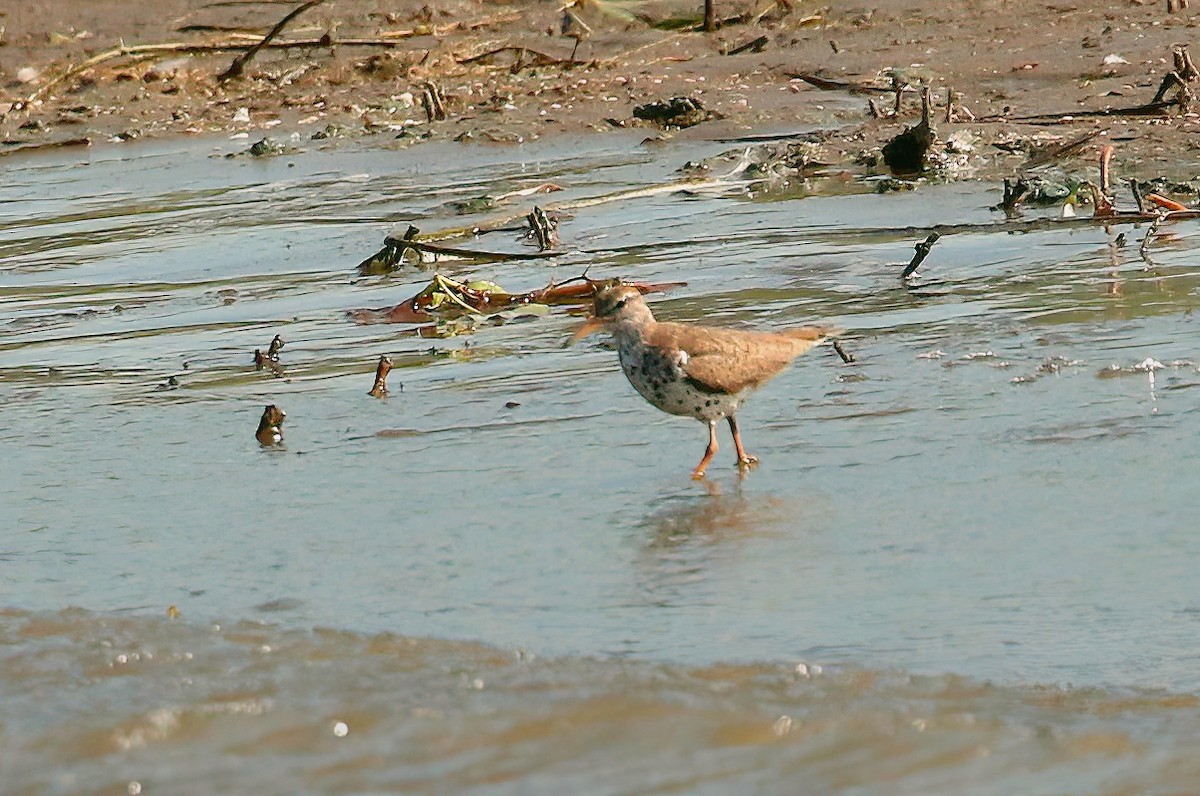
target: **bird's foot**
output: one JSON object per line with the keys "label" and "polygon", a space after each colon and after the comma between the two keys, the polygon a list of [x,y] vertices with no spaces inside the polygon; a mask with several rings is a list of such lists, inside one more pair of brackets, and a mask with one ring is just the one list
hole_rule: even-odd
{"label": "bird's foot", "polygon": [[755,456],[747,454],[744,454],[738,459],[737,464],[738,468],[743,470],[752,468],[757,466],[759,459]]}
{"label": "bird's foot", "polygon": [[691,476],[692,480],[699,481],[704,480],[705,476],[705,470],[702,468],[697,468],[693,470]]}

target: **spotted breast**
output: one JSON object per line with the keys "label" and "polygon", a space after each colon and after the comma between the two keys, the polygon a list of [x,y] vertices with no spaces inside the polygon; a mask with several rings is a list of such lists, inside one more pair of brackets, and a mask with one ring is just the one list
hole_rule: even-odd
{"label": "spotted breast", "polygon": [[734,414],[748,390],[730,394],[708,389],[688,376],[684,369],[688,361],[688,354],[682,349],[665,350],[644,345],[638,335],[623,333],[619,329],[616,333],[619,359],[625,374],[632,385],[647,401],[664,412],[676,415],[693,417],[705,421],[717,420]]}

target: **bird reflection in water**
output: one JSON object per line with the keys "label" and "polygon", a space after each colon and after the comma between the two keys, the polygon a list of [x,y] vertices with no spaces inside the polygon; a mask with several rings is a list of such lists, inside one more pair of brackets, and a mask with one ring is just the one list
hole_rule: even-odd
{"label": "bird reflection in water", "polygon": [[[636,562],[640,587],[653,602],[670,605],[704,598],[693,590],[704,581],[711,566],[723,559],[734,555],[753,539],[780,534],[796,520],[785,499],[772,495],[744,493],[739,484],[728,494],[724,494],[720,483],[705,483],[706,494],[681,494],[659,501],[636,527],[645,534],[645,542],[641,547]],[[687,588],[686,596],[679,590]]]}

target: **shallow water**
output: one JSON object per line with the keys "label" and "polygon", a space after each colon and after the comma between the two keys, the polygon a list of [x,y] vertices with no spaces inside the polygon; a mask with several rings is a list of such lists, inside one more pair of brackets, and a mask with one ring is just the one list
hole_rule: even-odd
{"label": "shallow water", "polygon": [[[446,339],[421,339],[407,326],[351,324],[346,309],[392,305],[421,289],[429,271],[359,278],[354,270],[392,228],[459,226],[446,203],[552,181],[565,188],[546,203],[672,180],[678,166],[724,148],[710,143],[649,150],[618,136],[515,147],[328,148],[267,160],[221,157],[243,142],[174,142],[5,161],[0,193],[0,441],[0,560],[2,747],[11,792],[112,792],[112,788],[311,791],[667,792],[792,791],[803,780],[816,792],[1171,792],[1194,787],[1199,590],[1193,571],[1197,392],[1195,223],[1180,224],[1154,243],[1146,271],[1133,229],[1114,269],[1109,230],[1085,227],[1019,234],[984,229],[945,235],[910,290],[897,278],[926,225],[998,222],[996,193],[968,183],[877,195],[870,184],[827,180],[755,197],[665,194],[584,208],[559,229],[568,251],[554,262],[445,266],[522,291],[580,274],[690,283],[652,302],[659,317],[773,329],[817,319],[844,327],[853,366],[819,348],[753,398],[740,416],[747,444],[763,465],[739,480],[727,442],[703,485],[687,478],[705,446],[702,425],[654,412],[631,390],[601,338],[564,348],[576,320],[563,310]],[[288,411],[284,450],[261,450],[252,435],[264,402]],[[283,380],[252,369],[251,352],[284,336]],[[366,396],[379,353],[398,361],[384,402]],[[1149,357],[1165,365],[1151,374],[1134,368]],[[477,245],[512,248],[497,232]]]}

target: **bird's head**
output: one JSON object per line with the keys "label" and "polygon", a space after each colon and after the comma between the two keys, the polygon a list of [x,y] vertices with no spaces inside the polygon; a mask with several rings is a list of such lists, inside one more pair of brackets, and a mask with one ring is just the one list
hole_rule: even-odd
{"label": "bird's head", "polygon": [[613,324],[628,319],[638,319],[644,316],[651,317],[641,292],[637,287],[625,283],[618,279],[591,282],[593,289],[593,315],[578,328],[572,337],[572,344],[597,331],[608,328]]}
{"label": "bird's head", "polygon": [[637,287],[624,283],[617,279],[613,279],[597,284],[593,299],[595,317],[608,321],[615,321],[637,308],[645,306],[643,295]]}

